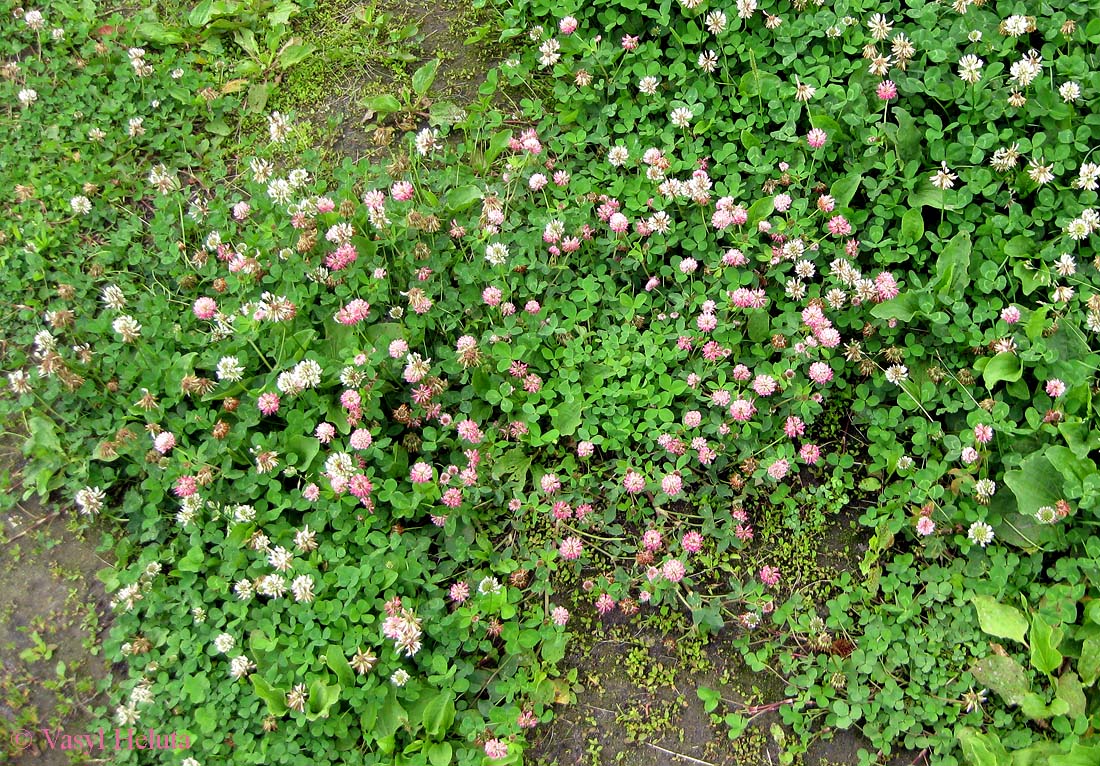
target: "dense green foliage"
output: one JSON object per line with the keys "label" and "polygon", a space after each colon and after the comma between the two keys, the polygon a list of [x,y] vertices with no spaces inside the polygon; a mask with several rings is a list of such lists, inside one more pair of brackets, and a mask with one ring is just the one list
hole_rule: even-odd
{"label": "dense green foliage", "polygon": [[[791,759],[822,729],[859,727],[877,750],[923,749],[941,764],[1089,764],[1100,660],[1095,434],[1096,210],[1100,23],[1083,3],[1064,3],[1035,19],[1013,3],[755,7],[628,1],[589,6],[564,19],[557,4],[518,2],[501,9],[505,38],[525,39],[521,54],[488,74],[480,107],[441,114],[394,146],[386,166],[319,167],[292,119],[272,112],[262,146],[234,146],[242,114],[263,109],[276,73],[312,52],[284,31],[296,8],[202,2],[179,29],[159,22],[96,21],[91,7],[57,6],[4,19],[3,230],[6,413],[19,413],[28,433],[28,492],[59,492],[82,512],[118,520],[117,568],[104,574],[117,613],[108,651],[127,667],[112,685],[117,723],[189,734],[199,763],[520,763],[525,733],[569,693],[560,676],[570,610],[591,604],[601,613],[683,607],[702,631],[731,630],[750,665],[781,669],[797,702],[783,708]],[[760,532],[778,507],[789,539],[805,538],[859,496],[870,548],[827,591],[801,585]],[[437,71],[432,61],[413,74],[410,92],[371,101],[376,112],[419,112]],[[502,85],[527,94],[521,116],[494,112],[487,97]],[[849,410],[867,442],[856,450],[836,423]],[[241,56],[239,65],[207,60],[210,50]]]}

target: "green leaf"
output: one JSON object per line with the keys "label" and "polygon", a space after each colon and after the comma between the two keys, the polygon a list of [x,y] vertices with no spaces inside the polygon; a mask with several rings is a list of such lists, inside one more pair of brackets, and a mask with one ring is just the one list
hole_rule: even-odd
{"label": "green leaf", "polygon": [[1068,703],[1061,699],[1056,698],[1049,705],[1038,693],[1029,693],[1020,701],[1020,710],[1029,718],[1036,720],[1042,720],[1067,713],[1069,708]]}
{"label": "green leaf", "polygon": [[994,691],[1009,705],[1018,705],[1029,692],[1030,684],[1027,672],[1021,664],[1013,658],[996,655],[990,655],[975,662],[969,671],[981,685]]}
{"label": "green leaf", "polygon": [[144,40],[156,43],[160,45],[177,45],[184,42],[183,36],[175,29],[158,22],[144,22],[136,27],[135,32],[136,36]]}
{"label": "green leaf", "polygon": [[923,236],[925,231],[922,210],[919,208],[911,208],[902,216],[899,239],[902,244],[913,244],[919,241]]}
{"label": "green leaf", "polygon": [[960,232],[947,243],[936,262],[934,278],[928,287],[943,299],[960,300],[963,296],[964,289],[970,284],[969,268],[971,257],[972,244],[969,232]]}
{"label": "green leaf", "polygon": [[438,694],[428,702],[424,709],[422,719],[425,732],[433,739],[440,739],[446,735],[454,721],[456,713],[456,708],[454,702],[454,695],[451,691],[447,690]]}
{"label": "green leaf", "polygon": [[1068,754],[1050,755],[1048,766],[1096,766],[1100,761],[1100,745],[1087,745],[1077,742],[1072,745]]}
{"label": "green leaf", "polygon": [[577,427],[581,422],[585,404],[583,398],[575,398],[567,395],[566,399],[558,405],[553,413],[552,425],[563,436],[570,436],[574,434]]}
{"label": "green leaf", "polygon": [[340,684],[328,684],[320,678],[316,678],[309,686],[309,698],[306,713],[307,720],[312,721],[328,717],[330,709],[335,705],[339,698],[341,689]]}
{"label": "green leaf", "polygon": [[970,599],[975,608],[981,629],[989,635],[1001,638],[1009,638],[1023,644],[1029,626],[1025,615],[1016,608],[1001,604],[991,597],[983,595],[975,595]]}
{"label": "green leaf", "polygon": [[333,644],[328,647],[326,655],[326,664],[333,672],[342,686],[350,688],[355,687],[355,677],[354,672],[343,651],[338,645]]}
{"label": "green leaf", "polygon": [[254,114],[262,112],[265,108],[270,94],[270,86],[265,82],[259,82],[250,85],[247,93],[245,106],[248,111]]}
{"label": "green leaf", "polygon": [[269,713],[275,716],[281,716],[287,712],[287,707],[285,701],[286,692],[269,684],[259,673],[254,673],[249,676],[257,695],[266,702]]}
{"label": "green leaf", "polygon": [[1081,680],[1085,686],[1091,687],[1100,675],[1100,637],[1093,636],[1086,638],[1083,642],[1078,663],[1078,672]]}
{"label": "green leaf", "polygon": [[408,714],[396,698],[396,688],[391,685],[387,693],[386,698],[379,711],[375,731],[371,733],[379,739],[393,736],[400,727],[409,721]]}
{"label": "green leaf", "polygon": [[311,55],[317,50],[316,46],[308,43],[293,43],[283,48],[279,55],[278,61],[279,65],[282,69],[287,69],[296,64],[301,62]]}
{"label": "green leaf", "polygon": [[1002,352],[989,359],[982,371],[983,382],[990,391],[995,384],[1002,381],[1013,382],[1020,380],[1023,373],[1022,363],[1017,355],[1011,352]]}
{"label": "green leaf", "polygon": [[449,743],[445,742],[430,743],[425,750],[429,763],[433,766],[449,766],[453,757],[453,748]]}
{"label": "green leaf", "polygon": [[718,691],[706,686],[701,686],[697,688],[697,695],[704,704],[704,711],[709,713],[716,709],[721,699],[721,695]]}
{"label": "green leaf", "polygon": [[187,677],[183,680],[182,687],[185,694],[192,703],[200,703],[204,701],[211,687],[210,681],[208,677],[205,673],[198,673]]}
{"label": "green leaf", "polygon": [[388,114],[400,111],[402,107],[397,98],[390,94],[383,94],[368,98],[363,102],[366,108],[379,114]]}
{"label": "green leaf", "polygon": [[521,486],[525,485],[528,472],[533,458],[532,454],[521,447],[516,447],[501,455],[493,465],[492,472],[494,479],[510,482],[516,482]]}
{"label": "green leaf", "polygon": [[957,735],[964,757],[971,766],[1002,766],[1008,761],[1008,755],[995,732],[983,733],[969,727],[963,727],[958,731]]}
{"label": "green leaf", "polygon": [[204,27],[216,18],[233,15],[238,10],[238,4],[230,0],[204,0],[194,7],[188,16],[188,23],[193,27]]}
{"label": "green leaf", "polygon": [[1067,715],[1073,718],[1085,716],[1087,701],[1081,682],[1075,672],[1067,671],[1058,678],[1056,696],[1068,705]]}
{"label": "green leaf", "polygon": [[750,340],[756,342],[760,342],[769,336],[770,330],[770,322],[768,313],[764,311],[753,311],[749,316],[747,327],[747,334]]}
{"label": "green leaf", "polygon": [[474,185],[465,185],[449,190],[445,198],[445,204],[448,210],[452,212],[460,211],[467,208],[475,202],[483,198],[484,194],[483,190],[479,187]]}
{"label": "green leaf", "polygon": [[416,70],[412,76],[411,80],[412,88],[417,95],[422,97],[426,94],[433,84],[437,74],[440,63],[440,59],[437,58],[425,64]]}
{"label": "green leaf", "polygon": [[921,296],[927,294],[924,290],[915,291],[910,290],[882,303],[875,305],[871,310],[872,315],[880,319],[894,319],[904,322],[910,321],[920,310],[919,305]]}
{"label": "green leaf", "polygon": [[1030,657],[1032,667],[1048,675],[1052,674],[1062,664],[1063,656],[1057,649],[1060,644],[1063,634],[1063,630],[1047,623],[1037,612],[1032,618],[1031,633],[1031,652]]}
{"label": "green leaf", "polygon": [[853,173],[836,180],[832,185],[830,189],[830,195],[835,198],[836,207],[841,208],[849,206],[859,187],[863,177],[861,173]]}
{"label": "green leaf", "polygon": [[508,146],[513,134],[509,129],[495,133],[490,139],[489,144],[484,154],[484,159],[485,167],[488,167],[501,153]]}
{"label": "green leaf", "polygon": [[185,555],[177,561],[177,569],[182,572],[199,572],[204,568],[205,560],[205,556],[202,548],[198,546],[192,546]]}
{"label": "green leaf", "polygon": [[1062,480],[1059,473],[1041,453],[1036,452],[1021,463],[1020,468],[1006,472],[1004,476],[1005,483],[1012,491],[1016,498],[1019,512],[1025,516],[1033,516],[1040,507],[1055,504],[1061,497]]}

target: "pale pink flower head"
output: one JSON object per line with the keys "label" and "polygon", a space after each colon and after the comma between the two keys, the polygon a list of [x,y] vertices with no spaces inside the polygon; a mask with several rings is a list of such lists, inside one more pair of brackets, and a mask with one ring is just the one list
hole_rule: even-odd
{"label": "pale pink flower head", "polygon": [[233,218],[238,221],[242,221],[247,218],[251,210],[250,205],[246,202],[242,201],[235,204],[232,209]]}
{"label": "pale pink flower head", "polygon": [[391,189],[391,196],[398,201],[410,201],[414,196],[415,190],[412,184],[407,181],[399,181],[394,183]]}
{"label": "pale pink flower head", "polygon": [[821,459],[821,451],[819,446],[811,443],[807,443],[802,445],[799,452],[799,457],[806,463],[810,465],[815,465]]}
{"label": "pale pink flower head", "polygon": [[616,606],[616,601],[609,593],[603,593],[598,598],[596,602],[596,608],[599,614],[603,615],[614,610]]}
{"label": "pale pink flower head", "polygon": [[401,359],[406,357],[409,348],[407,342],[402,339],[396,339],[388,345],[388,353],[391,358],[396,359]]}
{"label": "pale pink flower head", "polygon": [[557,606],[551,612],[551,621],[556,625],[563,628],[568,622],[570,615],[569,611],[565,607]]}
{"label": "pale pink flower head", "polygon": [[663,477],[661,485],[664,493],[670,497],[674,497],[681,493],[682,489],[682,478],[677,472]]}
{"label": "pale pink flower head", "polygon": [[788,416],[786,420],[784,429],[785,433],[788,438],[794,438],[801,437],[805,432],[805,424],[802,419],[796,416]]}
{"label": "pale pink flower head", "polygon": [[178,478],[175,483],[173,489],[174,494],[178,497],[183,498],[189,497],[197,493],[198,489],[198,485],[196,477],[191,475],[186,475]]}
{"label": "pale pink flower head", "polygon": [[361,450],[369,448],[373,442],[373,438],[369,430],[364,428],[359,428],[352,433],[349,441],[350,445],[355,449]]}
{"label": "pale pink flower head", "polygon": [[895,83],[890,80],[883,80],[877,87],[876,94],[881,101],[890,101],[897,97],[898,91]]}
{"label": "pale pink flower head", "polygon": [[703,536],[697,531],[693,530],[684,534],[681,540],[681,544],[684,550],[689,553],[698,553],[702,548],[704,540]]}
{"label": "pale pink flower head", "polygon": [[770,376],[766,375],[758,375],[754,380],[752,386],[755,392],[761,396],[768,396],[775,392],[778,386],[776,380]]}
{"label": "pale pink flower head", "polygon": [[664,577],[672,583],[676,583],[683,579],[686,574],[686,567],[679,559],[670,559],[663,564],[662,569],[662,573]]}
{"label": "pale pink flower head", "polygon": [[762,583],[769,586],[773,586],[777,585],[780,579],[780,572],[777,568],[770,566],[763,566],[759,572],[759,578]]}
{"label": "pale pink flower head", "polygon": [[981,444],[985,444],[991,441],[995,432],[992,427],[986,424],[979,424],[974,427],[974,435],[975,441]]}
{"label": "pale pink flower head", "polygon": [[559,31],[564,35],[570,35],[574,33],[578,27],[578,22],[576,18],[572,16],[566,16],[559,21]]}
{"label": "pale pink flower head", "polygon": [[217,312],[217,303],[213,298],[207,297],[200,297],[194,303],[193,308],[193,312],[196,317],[203,320],[208,320],[213,318]]}
{"label": "pale pink flower head", "polygon": [[524,306],[524,310],[529,314],[534,315],[539,313],[541,309],[541,306],[539,302],[535,300],[528,300]]}
{"label": "pale pink flower head", "polygon": [[663,545],[663,539],[661,534],[658,530],[650,529],[643,534],[642,543],[643,547],[649,551],[656,551]]}
{"label": "pale pink flower head", "polygon": [[964,465],[971,465],[977,462],[980,456],[977,450],[973,447],[968,446],[962,449],[960,458]]}
{"label": "pale pink flower head", "polygon": [[430,464],[421,461],[414,464],[410,471],[410,482],[420,484],[431,482],[433,477],[433,470]]}
{"label": "pale pink flower head", "polygon": [[696,428],[702,423],[702,415],[700,411],[693,410],[685,413],[683,420],[685,426],[689,428]]}
{"label": "pale pink flower head", "polygon": [[732,371],[732,376],[734,380],[742,382],[749,380],[752,376],[751,370],[745,364],[737,364]]}
{"label": "pale pink flower head", "polygon": [[484,289],[482,293],[482,298],[485,304],[491,306],[495,306],[499,305],[502,299],[502,292],[498,287],[490,286]]}
{"label": "pale pink flower head", "polygon": [[557,475],[552,473],[549,473],[542,476],[540,483],[543,492],[549,494],[553,494],[557,492],[561,489],[561,482]]}
{"label": "pale pink flower head", "polygon": [[645,291],[650,292],[657,287],[660,283],[660,279],[654,276],[649,278],[645,286]]}
{"label": "pale pink flower head", "polygon": [[830,366],[824,362],[816,362],[811,364],[808,372],[809,376],[814,382],[822,385],[829,382],[833,376],[833,372]]}
{"label": "pale pink flower head", "polygon": [[1009,306],[1002,310],[1000,317],[1002,320],[1009,324],[1014,324],[1021,320],[1021,312],[1016,306]]}
{"label": "pale pink flower head", "polygon": [[927,536],[933,533],[936,525],[932,519],[926,516],[921,516],[916,523],[916,532],[921,536]]}
{"label": "pale pink flower head", "polygon": [[631,469],[627,471],[622,484],[628,493],[635,494],[644,490],[646,483],[645,478],[639,473]]}
{"label": "pale pink flower head", "polygon": [[827,134],[823,129],[815,128],[808,132],[806,139],[809,146],[814,149],[822,147],[827,142]]}
{"label": "pale pink flower head", "polygon": [[777,212],[786,212],[791,207],[792,201],[791,195],[784,193],[782,193],[775,196],[774,201],[774,207]]}
{"label": "pale pink flower head", "polygon": [[336,429],[334,425],[328,422],[322,422],[316,426],[314,436],[323,444],[327,444],[335,437]]}
{"label": "pale pink flower head", "polygon": [[1051,379],[1046,382],[1045,387],[1046,393],[1053,398],[1058,398],[1064,394],[1066,390],[1066,385],[1061,379]]}
{"label": "pale pink flower head", "polygon": [[768,467],[767,472],[770,477],[775,480],[781,480],[788,474],[790,467],[789,461],[781,458],[776,460]]}
{"label": "pale pink flower head", "polygon": [[563,539],[559,546],[559,553],[562,558],[566,560],[574,560],[580,557],[583,552],[583,543],[581,539],[577,537],[568,537]]}
{"label": "pale pink flower head", "polygon": [[617,212],[612,214],[608,222],[611,229],[617,233],[622,233],[628,230],[629,226],[629,220],[621,213]]}
{"label": "pale pink flower head", "polygon": [[589,441],[583,441],[577,444],[577,455],[583,458],[590,457],[594,452],[595,445]]}
{"label": "pale pink flower head", "polygon": [[173,433],[166,431],[162,431],[154,437],[154,449],[161,454],[166,454],[176,446],[176,440]]}
{"label": "pale pink flower head", "polygon": [[638,46],[639,42],[639,36],[624,35],[621,41],[621,45],[624,50],[631,51],[635,50]]}
{"label": "pale pink flower head", "polygon": [[485,742],[484,748],[485,756],[491,760],[495,760],[502,759],[508,756],[509,751],[509,747],[507,743],[499,739],[494,738]]}
{"label": "pale pink flower head", "polygon": [[264,415],[272,415],[278,412],[280,405],[280,399],[278,395],[272,392],[267,392],[259,396],[257,402],[257,406]]}
{"label": "pale pink flower head", "polygon": [[457,604],[462,604],[469,598],[470,592],[469,585],[465,582],[453,583],[449,590],[449,596],[452,601]]}
{"label": "pale pink flower head", "polygon": [[320,487],[316,484],[312,483],[303,488],[302,495],[307,501],[314,502],[320,497]]}

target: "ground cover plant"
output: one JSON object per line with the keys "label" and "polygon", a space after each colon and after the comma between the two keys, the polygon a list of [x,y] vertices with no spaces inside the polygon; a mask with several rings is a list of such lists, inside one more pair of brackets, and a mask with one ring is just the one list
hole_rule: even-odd
{"label": "ground cover plant", "polygon": [[[284,77],[317,52],[291,25],[309,6],[206,1],[180,19],[148,12],[104,16],[91,4],[17,8],[3,18],[3,284],[5,416],[26,434],[25,494],[62,498],[77,525],[106,522],[112,615],[106,725],[174,734],[170,753],[120,749],[117,763],[518,763],[577,681],[563,663],[578,612],[609,622],[681,614],[700,636],[720,635],[751,669],[783,678],[783,699],[761,701],[780,716],[781,763],[796,763],[814,739],[855,728],[868,740],[867,765],[905,748],[927,763],[1078,765],[1100,760],[1093,734],[1100,661],[1094,395],[1100,301],[1096,293],[1098,21],[1085,2],[1025,3],[719,3],[620,0],[571,8],[524,0],[485,6],[514,55],[486,74],[477,102],[440,108],[430,96],[440,61],[418,62],[402,91],[369,98],[373,119],[398,131],[381,164],[323,161],[313,149],[317,126],[269,107]],[[826,570],[813,565],[825,529],[858,516],[867,552]],[[737,740],[761,710],[700,686],[707,712]],[[508,114],[492,106],[503,88],[520,107]]]}

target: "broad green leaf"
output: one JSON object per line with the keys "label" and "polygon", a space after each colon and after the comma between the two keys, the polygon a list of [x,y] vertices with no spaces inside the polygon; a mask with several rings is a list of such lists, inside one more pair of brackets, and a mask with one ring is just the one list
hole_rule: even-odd
{"label": "broad green leaf", "polygon": [[912,244],[918,242],[923,236],[925,231],[922,210],[919,208],[910,208],[902,217],[899,238],[902,244]]}
{"label": "broad green leaf", "polygon": [[333,672],[341,685],[350,689],[355,686],[355,677],[354,672],[347,659],[343,651],[338,645],[333,644],[328,647],[326,655],[326,664]]}
{"label": "broad green leaf", "polygon": [[983,733],[969,727],[963,727],[958,731],[957,735],[963,755],[970,766],[1004,766],[1008,759],[1008,755],[999,738],[995,732]]}
{"label": "broad green leaf", "polygon": [[1001,604],[991,597],[984,595],[977,595],[971,598],[971,603],[975,606],[980,627],[986,634],[1001,638],[1009,638],[1023,644],[1029,625],[1024,614],[1014,607]]}
{"label": "broad green leaf", "polygon": [[278,61],[279,65],[282,69],[286,69],[304,60],[317,50],[316,46],[308,43],[293,43],[283,48],[279,55]]}
{"label": "broad green leaf", "polygon": [[753,311],[749,316],[747,327],[747,334],[750,340],[757,342],[762,341],[769,336],[770,330],[770,324],[768,312],[762,311]]}
{"label": "broad green leaf", "polygon": [[265,82],[258,82],[249,86],[245,106],[248,111],[254,114],[263,112],[267,104],[270,93],[270,86]]}
{"label": "broad green leaf", "polygon": [[981,685],[994,691],[1009,705],[1018,705],[1029,692],[1030,684],[1027,672],[1021,664],[1013,658],[996,655],[990,655],[975,662],[969,671]]}
{"label": "broad green leaf", "polygon": [[504,130],[494,134],[489,141],[489,145],[485,151],[484,158],[486,166],[490,165],[501,153],[508,146],[512,136],[512,131],[508,130]]}
{"label": "broad green leaf", "polygon": [[968,232],[960,232],[948,242],[940,254],[935,265],[934,277],[929,287],[943,299],[960,300],[963,296],[964,290],[970,283],[969,269],[971,258],[972,241]]}
{"label": "broad green leaf", "polygon": [[[307,720],[312,721],[328,717],[330,709],[335,705],[339,698],[341,689],[340,684],[329,684],[320,678],[316,678],[309,686],[309,696],[306,714]],[[327,673],[324,678],[328,678]]]}
{"label": "broad green leaf", "polygon": [[1060,676],[1057,681],[1057,697],[1066,702],[1069,708],[1067,715],[1073,718],[1082,717],[1086,714],[1087,700],[1081,682],[1075,672],[1067,671]]}
{"label": "broad green leaf", "polygon": [[988,359],[982,370],[983,381],[987,389],[991,390],[996,383],[1003,381],[1014,382],[1021,379],[1023,372],[1022,363],[1017,355],[1011,352],[1002,352]]}
{"label": "broad green leaf", "polygon": [[854,173],[843,177],[835,181],[830,188],[830,195],[835,198],[836,207],[841,208],[849,206],[859,187],[863,177],[861,173]]}
{"label": "broad green leaf", "polygon": [[287,707],[285,701],[286,692],[269,684],[259,673],[254,673],[248,676],[258,696],[266,702],[268,710],[273,716],[281,716],[287,712]]}
{"label": "broad green leaf", "polygon": [[396,687],[391,686],[387,693],[386,699],[379,710],[374,735],[378,738],[392,737],[401,726],[408,722],[408,714],[396,698]]}
{"label": "broad green leaf", "polygon": [[1088,687],[1092,686],[1100,676],[1100,637],[1093,636],[1086,638],[1083,642],[1078,663],[1078,673],[1083,684]]}
{"label": "broad green leaf", "polygon": [[424,96],[432,86],[436,77],[441,60],[437,58],[425,64],[416,70],[412,76],[411,81],[413,91],[419,96]]}
{"label": "broad green leaf", "polygon": [[918,291],[909,290],[900,294],[896,297],[874,306],[871,310],[872,315],[880,319],[894,319],[904,322],[910,321],[920,310],[919,305],[920,297],[926,293],[922,290]]}
{"label": "broad green leaf", "polygon": [[581,422],[585,404],[583,398],[577,398],[567,397],[564,401],[558,404],[553,414],[553,427],[557,429],[562,436],[570,436],[574,434],[577,427]]}
{"label": "broad green leaf", "polygon": [[136,27],[135,34],[141,39],[156,43],[160,45],[177,45],[184,42],[183,36],[175,29],[158,22],[144,22]]}
{"label": "broad green leaf", "polygon": [[439,740],[446,735],[454,721],[456,713],[453,692],[446,690],[438,694],[428,702],[424,709],[422,718],[425,731],[433,739]]}
{"label": "broad green leaf", "polygon": [[1043,697],[1036,693],[1029,693],[1020,701],[1020,709],[1023,714],[1033,720],[1043,720],[1068,713],[1069,705],[1064,700],[1056,698],[1047,705]]}
{"label": "broad green leaf", "polygon": [[451,744],[444,742],[430,743],[425,750],[429,763],[433,766],[448,766],[452,762],[453,750]]}
{"label": "broad green leaf", "polygon": [[482,199],[484,195],[483,191],[480,187],[473,185],[466,185],[451,189],[447,193],[445,199],[445,204],[448,210],[454,212],[464,210],[478,200]]}
{"label": "broad green leaf", "polygon": [[390,94],[383,94],[367,98],[364,102],[364,106],[370,110],[380,114],[390,114],[401,110],[401,105],[397,98]]}
{"label": "broad green leaf", "polygon": [[493,464],[492,473],[494,479],[509,482],[517,482],[521,487],[526,483],[526,479],[533,457],[530,452],[520,447],[516,447],[501,455]]}
{"label": "broad green leaf", "polygon": [[1063,632],[1060,628],[1049,624],[1037,613],[1033,615],[1031,627],[1031,650],[1030,657],[1032,667],[1048,675],[1052,674],[1062,663],[1063,655],[1057,650],[1062,638]]}
{"label": "broad green leaf", "polygon": [[1073,744],[1067,754],[1051,755],[1047,766],[1096,766],[1100,761],[1100,745],[1088,745],[1078,742]]}
{"label": "broad green leaf", "polygon": [[320,451],[320,441],[314,437],[297,434],[289,438],[287,444],[288,454],[295,456],[294,466],[300,471],[306,471]]}
{"label": "broad green leaf", "polygon": [[1060,474],[1042,454],[1034,453],[1023,462],[1018,469],[1007,471],[1004,477],[1005,484],[1011,489],[1016,498],[1019,512],[1025,516],[1033,516],[1040,507],[1055,504],[1062,496],[1062,479]]}

